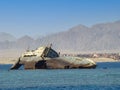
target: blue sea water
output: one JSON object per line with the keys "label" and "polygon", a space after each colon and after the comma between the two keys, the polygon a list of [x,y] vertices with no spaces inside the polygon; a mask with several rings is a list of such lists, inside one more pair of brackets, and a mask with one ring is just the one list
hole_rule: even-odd
{"label": "blue sea water", "polygon": [[33,70],[23,70],[22,68],[19,70],[9,70],[9,69],[11,65],[0,65],[0,90],[120,90],[120,62],[116,63],[98,63],[98,65],[96,69],[51,69],[45,70],[47,69]]}

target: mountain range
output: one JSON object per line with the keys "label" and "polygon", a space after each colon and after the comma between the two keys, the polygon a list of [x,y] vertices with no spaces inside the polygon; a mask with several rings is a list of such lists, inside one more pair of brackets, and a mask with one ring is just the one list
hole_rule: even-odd
{"label": "mountain range", "polygon": [[116,22],[103,23],[94,25],[92,27],[88,27],[83,25],[78,25],[63,32],[56,33],[54,34],[48,35],[44,37],[36,39],[36,40],[31,37],[26,35],[27,36],[20,37],[22,38],[17,39],[13,36],[7,33],[1,32],[0,35],[0,49],[25,49],[29,48],[30,49],[34,49],[40,46],[44,45],[48,45],[52,43],[53,47],[54,48],[58,51],[66,53],[87,52],[120,52],[120,21],[116,21]]}

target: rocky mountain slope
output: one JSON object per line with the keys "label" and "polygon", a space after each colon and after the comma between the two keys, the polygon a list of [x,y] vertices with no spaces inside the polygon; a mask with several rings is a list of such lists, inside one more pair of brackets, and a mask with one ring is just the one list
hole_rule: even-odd
{"label": "rocky mountain slope", "polygon": [[0,42],[9,41],[15,41],[16,39],[16,38],[8,33],[2,32],[0,32]]}
{"label": "rocky mountain slope", "polygon": [[91,27],[87,27],[83,25],[79,25],[72,28],[66,31],[57,33],[56,34],[52,34],[45,37],[40,38],[36,40],[35,40],[28,36],[25,36],[21,38],[14,41],[9,40],[0,42],[0,49],[11,48],[27,48],[27,47],[31,48],[35,48],[42,45],[47,45],[51,43],[53,44],[53,47],[59,51],[66,52],[89,52],[106,51],[111,52],[115,51],[119,52],[120,50],[120,21],[116,21],[116,22],[109,23],[105,23],[97,24]]}

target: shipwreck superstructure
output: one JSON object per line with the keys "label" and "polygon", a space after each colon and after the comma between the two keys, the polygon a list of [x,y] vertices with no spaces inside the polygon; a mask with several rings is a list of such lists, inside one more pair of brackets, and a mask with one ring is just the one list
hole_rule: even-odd
{"label": "shipwreck superstructure", "polygon": [[39,49],[33,50],[28,50],[22,54],[11,68],[12,70],[14,69],[18,69],[23,65],[24,65],[24,69],[65,69],[80,68],[94,68],[96,67],[96,63],[95,62],[91,60],[86,58],[74,57],[63,56],[61,57],[56,51],[51,48],[51,44],[50,46],[45,46],[37,48]]}

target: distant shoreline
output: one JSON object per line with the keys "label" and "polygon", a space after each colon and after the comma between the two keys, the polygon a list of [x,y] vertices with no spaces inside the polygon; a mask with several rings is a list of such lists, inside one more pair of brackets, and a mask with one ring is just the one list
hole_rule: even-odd
{"label": "distant shoreline", "polygon": [[[8,57],[0,57],[0,64],[14,64],[17,60],[17,58],[14,58],[10,57],[12,58]],[[101,62],[120,62],[120,60],[116,60],[109,58],[88,58],[90,59],[96,62],[96,63]]]}
{"label": "distant shoreline", "polygon": [[9,57],[0,57],[0,64],[14,64],[17,60],[17,58]]}
{"label": "distant shoreline", "polygon": [[[88,58],[96,62],[96,63],[99,62],[120,62],[120,53],[116,53],[118,52],[115,53],[114,52],[112,53],[103,53],[105,52],[97,53],[91,53],[93,52],[89,53],[79,53],[81,52],[77,53],[71,53],[73,52],[69,53],[62,53],[64,52],[60,53],[60,56],[71,56],[75,57],[73,56],[83,58]],[[7,49],[5,50],[0,50],[0,64],[14,64],[18,59],[21,55],[21,54],[25,52],[25,50],[21,49],[16,49],[18,50],[14,49]]]}

